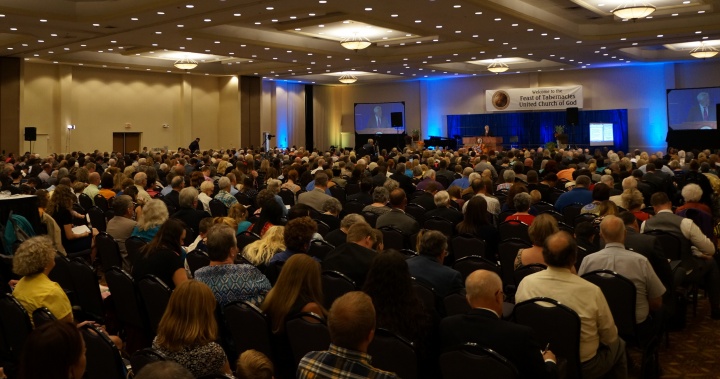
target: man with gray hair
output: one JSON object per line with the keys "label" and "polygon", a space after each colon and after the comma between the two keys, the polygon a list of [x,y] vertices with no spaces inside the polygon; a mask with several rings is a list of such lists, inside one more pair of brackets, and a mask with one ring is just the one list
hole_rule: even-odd
{"label": "man with gray hair", "polygon": [[137,172],[134,177],[134,184],[138,191],[137,200],[142,204],[146,204],[151,200],[151,196],[147,193],[146,189],[147,185],[147,174],[144,172]]}
{"label": "man with gray hair", "polygon": [[231,182],[229,178],[225,177],[221,177],[218,182],[218,185],[220,189],[218,193],[215,195],[214,199],[221,201],[227,208],[231,207],[239,201],[233,196],[230,193]]}
{"label": "man with gray hair", "polygon": [[114,213],[114,217],[108,221],[106,231],[118,244],[123,260],[123,269],[129,272],[130,267],[130,263],[127,258],[127,251],[125,245],[126,239],[130,237],[134,228],[138,224],[135,220],[135,206],[130,196],[126,195],[120,195],[115,197],[112,208]]}
{"label": "man with gray hair", "polygon": [[416,189],[424,191],[430,183],[436,183],[439,190],[443,190],[445,189],[443,185],[435,180],[436,178],[436,173],[433,169],[429,169],[423,175],[424,179],[417,184]]}
{"label": "man with gray hair", "polygon": [[485,270],[477,270],[469,275],[465,283],[467,301],[472,308],[471,312],[447,317],[442,320],[440,326],[440,334],[443,348],[450,348],[470,342],[492,349],[514,364],[522,378],[558,378],[558,371],[555,355],[549,350],[545,350],[534,337],[534,332],[530,327],[502,320],[504,296],[501,279],[496,273]]}
{"label": "man with gray hair", "polygon": [[697,104],[691,107],[688,113],[687,121],[692,122],[713,121],[717,120],[716,110],[714,105],[711,105],[710,97],[708,93],[704,91],[697,94],[696,98],[697,100]]}
{"label": "man with gray hair", "polygon": [[360,215],[355,213],[351,213],[342,218],[340,224],[340,228],[334,230],[329,233],[324,237],[325,241],[326,241],[336,247],[337,247],[347,242],[347,232],[351,226],[357,223],[366,223],[365,219]]}
{"label": "man with gray hair", "polygon": [[180,176],[173,176],[170,184],[171,190],[168,194],[163,197],[163,200],[168,204],[173,206],[176,210],[180,207],[179,200],[179,196],[180,192],[184,187],[184,177]]}
{"label": "man with gray hair", "polygon": [[426,212],[424,216],[424,222],[433,218],[433,217],[442,219],[450,222],[454,228],[457,224],[463,220],[463,214],[455,208],[450,205],[450,197],[448,192],[444,190],[435,193],[434,198],[435,209],[432,209]]}
{"label": "man with gray hair", "polygon": [[496,190],[496,191],[509,190],[512,185],[514,184],[516,176],[515,172],[511,169],[506,169],[503,173],[503,178],[504,182],[497,185]]}
{"label": "man with gray hair", "polygon": [[419,247],[418,248],[420,255],[407,260],[407,262],[410,274],[417,279],[421,280],[433,287],[437,295],[442,298],[453,292],[462,288],[463,286],[461,273],[449,267],[443,265],[444,259],[448,255],[447,248],[447,237],[438,231],[431,230],[424,233],[420,239]]}
{"label": "man with gray hair", "polygon": [[612,175],[609,175],[605,174],[607,175],[602,175],[600,179],[600,182],[606,184],[610,189],[610,196],[622,195],[622,190],[616,189],[615,186],[614,179]]}
{"label": "man with gray hair", "polygon": [[462,173],[462,177],[454,180],[451,184],[450,186],[457,186],[464,190],[470,186],[470,183],[469,178],[470,174],[474,172],[473,168],[471,167],[467,167],[463,169]]}
{"label": "man with gray hair", "polygon": [[192,236],[187,236],[187,240],[194,239],[200,229],[199,224],[202,219],[211,216],[208,212],[196,209],[198,201],[198,191],[193,187],[188,187],[181,190],[179,194],[179,209],[169,217],[175,218],[183,221],[187,227],[191,228],[193,232]]}

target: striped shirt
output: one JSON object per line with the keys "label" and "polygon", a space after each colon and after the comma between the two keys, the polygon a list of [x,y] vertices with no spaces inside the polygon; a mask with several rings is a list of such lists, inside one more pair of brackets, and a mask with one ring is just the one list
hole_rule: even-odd
{"label": "striped shirt", "polygon": [[399,377],[396,374],[380,370],[371,366],[371,355],[357,351],[342,348],[330,343],[330,348],[326,351],[313,351],[308,353],[300,362],[297,373],[297,379],[321,379],[325,378],[342,379],[394,379]]}

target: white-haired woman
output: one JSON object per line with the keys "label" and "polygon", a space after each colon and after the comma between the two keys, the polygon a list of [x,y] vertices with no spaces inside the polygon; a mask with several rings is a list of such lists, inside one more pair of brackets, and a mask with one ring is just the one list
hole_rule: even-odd
{"label": "white-haired woman", "polygon": [[169,217],[167,207],[162,200],[152,199],[143,206],[142,214],[132,232],[131,236],[139,237],[146,242],[150,242],[155,236],[162,225]]}
{"label": "white-haired woman", "polygon": [[198,199],[203,205],[203,210],[211,214],[209,203],[213,199],[213,195],[215,187],[212,181],[203,181],[200,185]]}
{"label": "white-haired woman", "polygon": [[267,190],[272,193],[275,200],[283,209],[283,217],[287,217],[288,210],[279,194],[282,183],[279,179],[269,179],[266,181],[267,185]]}
{"label": "white-haired woman", "polygon": [[706,213],[711,216],[712,212],[709,206],[705,204],[700,202],[703,195],[703,190],[699,185],[692,183],[685,185],[682,189],[681,194],[685,202],[684,204],[676,209],[676,214],[680,214],[684,210],[692,208],[697,209]]}

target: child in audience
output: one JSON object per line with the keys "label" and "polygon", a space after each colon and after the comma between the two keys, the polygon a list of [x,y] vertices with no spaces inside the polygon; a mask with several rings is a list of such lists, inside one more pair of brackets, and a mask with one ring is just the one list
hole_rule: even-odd
{"label": "child in audience", "polygon": [[237,361],[236,377],[239,379],[274,379],[274,369],[272,363],[265,354],[255,350],[247,350],[240,355]]}

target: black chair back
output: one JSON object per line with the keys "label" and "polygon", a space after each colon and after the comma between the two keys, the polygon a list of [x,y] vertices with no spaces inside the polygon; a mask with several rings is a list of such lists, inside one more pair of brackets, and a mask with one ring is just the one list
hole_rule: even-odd
{"label": "black chair back", "polygon": [[49,279],[59,284],[67,294],[69,292],[74,293],[75,289],[71,271],[70,270],[70,260],[66,257],[60,254],[61,253],[56,253],[55,258],[55,266],[48,275]]}
{"label": "black chair back", "polygon": [[183,241],[183,245],[185,246],[189,246],[194,242],[198,235],[194,229],[186,226],[185,228],[186,234],[185,238]]}
{"label": "black chair back", "polygon": [[575,226],[582,222],[588,222],[592,223],[597,217],[598,216],[592,213],[582,213],[574,218],[573,223],[572,225]]}
{"label": "black chair back", "polygon": [[560,213],[554,210],[554,207],[553,209],[540,211],[540,214],[547,214],[555,218],[557,222],[564,222],[565,220],[564,216]]}
{"label": "black chair back", "polygon": [[40,307],[33,311],[32,318],[35,329],[36,328],[46,323],[57,320],[57,318],[50,312],[48,308],[44,307]]}
{"label": "black chair back", "polygon": [[[239,203],[245,206],[250,206],[254,205],[254,199],[253,199],[246,194],[241,192],[238,192],[235,196]],[[287,203],[284,204],[288,205]]]}
{"label": "black chair back", "polygon": [[107,224],[107,220],[104,212],[97,206],[93,206],[87,210],[87,214],[90,220],[92,227],[100,231],[106,231]]}
{"label": "black chair back", "polygon": [[361,214],[368,224],[369,224],[374,228],[375,228],[377,220],[379,216],[377,213],[366,211],[365,211],[361,213]]}
{"label": "black chair back", "polygon": [[527,276],[547,269],[547,266],[542,264],[535,263],[533,264],[525,265],[521,267],[514,271],[514,276],[515,286],[519,286],[521,281]]}
{"label": "black chair back", "polygon": [[620,336],[627,341],[632,339],[636,335],[635,331],[636,323],[636,288],[633,282],[627,278],[617,273],[610,270],[598,270],[586,273],[582,277],[599,287],[603,293],[613,316],[614,321]]}
{"label": "black chair back", "polygon": [[123,267],[123,261],[118,243],[116,242],[114,238],[102,230],[95,238],[95,240],[97,255],[100,260],[101,266],[104,272],[108,271],[114,266]]}
{"label": "black chair back", "polygon": [[150,348],[144,348],[137,351],[130,357],[130,362],[134,376],[137,376],[143,368],[147,365],[151,363],[170,360],[169,358],[162,353],[154,349]]}
{"label": "black chair back", "polygon": [[385,371],[394,372],[399,378],[408,379],[414,379],[418,377],[418,358],[412,343],[401,336],[383,328],[376,329],[374,338],[368,348],[368,354],[373,357],[372,363],[374,367]]}
{"label": "black chair back", "polygon": [[135,264],[141,258],[143,249],[147,243],[140,238],[136,236],[132,236],[127,238],[125,242],[128,259],[130,262],[131,266]]}
{"label": "black chair back", "polygon": [[330,228],[328,224],[323,221],[319,219],[314,219],[312,220],[316,222],[317,227],[317,231],[320,235],[324,237],[326,235],[330,232]]}
{"label": "black chair back", "polygon": [[86,211],[90,209],[90,208],[94,206],[92,198],[88,197],[90,196],[84,193],[81,193],[78,198],[79,200],[79,205]]}
{"label": "black chair back", "polygon": [[295,205],[295,193],[291,190],[287,188],[281,188],[278,195],[280,196],[284,204],[292,206]]}
{"label": "black chair back", "polygon": [[0,340],[0,350],[5,354],[13,361],[18,362],[25,341],[32,330],[32,325],[30,321],[30,317],[24,307],[10,294],[0,294],[0,313],[3,317],[0,317],[0,330],[2,338]]}
{"label": "black chair back", "polygon": [[196,249],[188,253],[187,254],[186,258],[191,274],[194,275],[195,271],[203,267],[209,266],[210,262],[210,259],[207,252],[197,249]]}
{"label": "black chair back", "polygon": [[466,234],[462,234],[451,238],[450,244],[455,260],[457,261],[465,257],[473,255],[482,257],[486,257],[486,242],[474,236]]}
{"label": "black chair back", "polygon": [[564,207],[561,211],[567,224],[574,226],[575,221],[575,217],[581,214],[581,209],[585,206],[582,204],[576,203],[574,204],[570,204]]}
{"label": "black chair back", "polygon": [[362,211],[366,205],[356,200],[351,200],[346,202],[343,206],[343,210],[345,214],[352,214],[350,213],[362,214]]}
{"label": "black chair back", "polygon": [[124,379],[128,376],[128,371],[124,363],[119,350],[104,332],[98,328],[90,324],[86,324],[81,329],[81,333],[85,342],[86,348],[87,367],[84,378],[89,379]]}
{"label": "black chair back", "polygon": [[347,183],[345,187],[346,196],[347,195],[351,195],[359,193],[361,189],[360,185],[355,183]]}
{"label": "black chair back", "polygon": [[569,225],[564,222],[558,222],[558,226],[559,230],[567,232],[571,234],[571,235],[574,234],[574,226]]}
{"label": "black chair back", "polygon": [[466,293],[465,289],[459,290],[448,295],[443,298],[443,302],[447,317],[459,314],[464,314],[469,312],[472,308],[469,304],[466,297]]}
{"label": "black chair back", "polygon": [[575,311],[553,299],[541,297],[527,300],[516,304],[513,312],[514,318],[517,323],[531,327],[535,331],[536,340],[543,346],[550,342],[553,353],[559,358],[567,359],[566,378],[580,378],[582,369],[579,355],[581,322],[579,316]]}
{"label": "black chair back", "polygon": [[645,234],[652,235],[656,237],[660,242],[662,246],[665,257],[671,261],[677,261],[681,260],[682,252],[682,244],[679,238],[674,235],[664,231],[658,230],[646,231]]}
{"label": "black chair back", "polygon": [[472,256],[466,256],[455,261],[452,268],[461,273],[463,281],[473,272],[477,270],[486,270],[500,274],[500,267],[493,262],[487,259],[480,256],[470,255]]}
{"label": "black chair back", "polygon": [[103,196],[99,194],[94,197],[94,205],[98,207],[106,214],[108,213],[110,206],[110,202]]}
{"label": "black chair back", "polygon": [[430,284],[418,279],[413,278],[413,289],[418,298],[421,302],[426,312],[430,314],[437,314],[438,308],[438,296],[435,291],[435,290]]}
{"label": "black chair back", "polygon": [[77,302],[81,309],[83,315],[89,319],[102,323],[104,322],[105,311],[103,305],[103,301],[99,286],[97,277],[93,268],[89,265],[85,259],[77,257],[71,260],[69,265],[72,276]]}
{"label": "black chair back", "polygon": [[291,317],[286,323],[285,328],[286,332],[294,359],[296,367],[302,358],[310,351],[320,351],[327,350],[331,342],[329,332],[324,318],[314,313],[307,313],[303,312]]}
{"label": "black chair back", "polygon": [[147,313],[150,326],[153,332],[157,333],[157,328],[169,301],[172,291],[162,280],[153,275],[147,275],[138,282],[138,289],[141,295]]}
{"label": "black chair back", "polygon": [[148,325],[141,301],[134,280],[131,275],[118,267],[113,267],[105,273],[105,278],[115,303],[118,304],[116,311],[119,321],[124,325],[129,325],[144,330],[148,330]]}
{"label": "black chair back", "polygon": [[385,249],[392,249],[401,250],[407,247],[407,237],[399,229],[389,226],[384,226],[379,229],[383,235],[383,243]]}
{"label": "black chair back", "polygon": [[501,242],[498,246],[498,258],[500,262],[502,273],[502,279],[505,286],[514,284],[514,262],[519,250],[531,247],[532,245],[520,239],[509,239]]}
{"label": "black chair back", "polygon": [[328,188],[330,192],[332,197],[337,199],[344,205],[346,201],[346,194],[345,190],[341,187],[337,185]]}
{"label": "black chair back", "polygon": [[222,202],[216,199],[212,199],[209,203],[210,210],[213,217],[223,217],[227,216],[228,212],[228,209],[226,205]]}
{"label": "black chair back", "polygon": [[466,344],[452,348],[440,355],[439,362],[443,378],[464,379],[474,379],[479,377],[477,373],[482,373],[482,379],[510,379],[519,378],[519,374],[517,368],[508,360],[493,350],[479,346],[473,343]]}
{"label": "black chair back", "polygon": [[246,246],[252,243],[261,239],[259,235],[249,231],[245,231],[238,234],[236,240],[237,238],[237,245],[240,252],[242,252]]}
{"label": "black chair back", "polygon": [[548,211],[552,211],[555,212],[555,210],[554,205],[544,201],[540,201],[532,205],[539,213],[544,213]]}
{"label": "black chair back", "polygon": [[512,220],[510,221],[505,221],[501,222],[498,226],[498,230],[501,240],[504,240],[512,238],[516,238],[524,241],[529,243],[533,243],[530,239],[528,231],[529,227],[526,223],[518,221]]}
{"label": "black chair back", "polygon": [[414,203],[408,203],[405,209],[405,213],[413,217],[415,220],[420,221],[424,218],[424,214],[426,213],[426,209],[422,206],[418,204]]}
{"label": "black chair back", "polygon": [[315,257],[321,260],[324,260],[328,253],[329,253],[335,249],[335,247],[329,243],[323,240],[312,240],[310,244],[308,249],[307,254],[313,257]]}
{"label": "black chair back", "polygon": [[453,224],[449,221],[440,217],[433,216],[422,223],[424,229],[433,230],[439,231],[449,238],[455,234]]}
{"label": "black chair back", "polygon": [[226,305],[223,309],[225,320],[233,340],[238,355],[247,350],[253,349],[263,353],[270,358],[272,358],[271,327],[268,317],[256,306],[251,303],[242,301],[237,301]]}
{"label": "black chair back", "polygon": [[321,277],[323,294],[324,296],[324,307],[329,310],[335,300],[346,293],[357,290],[357,286],[355,282],[347,276],[337,271],[331,271],[323,271]]}

